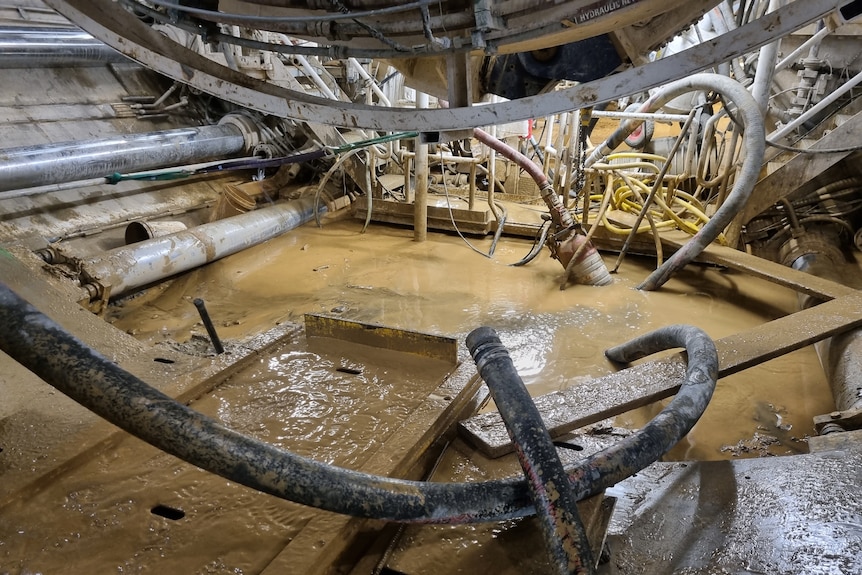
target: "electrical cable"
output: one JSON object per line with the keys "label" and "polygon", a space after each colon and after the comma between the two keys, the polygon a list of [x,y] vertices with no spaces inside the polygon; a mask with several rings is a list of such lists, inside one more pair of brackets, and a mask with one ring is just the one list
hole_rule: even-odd
{"label": "electrical cable", "polygon": [[222,22],[218,18],[224,19],[228,18],[239,23],[259,24],[280,23],[313,23],[362,18],[403,12],[418,8],[426,7],[438,0],[422,0],[391,6],[359,12],[349,12],[328,13],[324,15],[289,16],[260,16],[209,10],[180,4],[166,0],[147,0],[152,4],[203,17],[209,21]]}
{"label": "electrical cable", "polygon": [[837,148],[825,148],[821,149],[817,148],[798,148],[791,146],[778,143],[767,139],[766,144],[771,147],[790,152],[813,155],[818,154],[843,154],[862,151],[862,145],[852,146]]}

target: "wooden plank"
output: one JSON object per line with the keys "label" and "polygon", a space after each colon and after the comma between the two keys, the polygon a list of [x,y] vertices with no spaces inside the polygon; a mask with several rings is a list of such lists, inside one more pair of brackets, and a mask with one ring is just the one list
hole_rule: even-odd
{"label": "wooden plank", "polygon": [[[853,288],[767,260],[728,247],[715,244],[711,244],[698,256],[697,261],[727,267],[812,296],[827,300],[848,295],[857,292]],[[679,249],[685,242],[681,241],[676,237],[662,235],[662,243],[674,250]]]}
{"label": "wooden plank", "polygon": [[401,352],[410,353],[444,361],[455,365],[458,361],[458,343],[456,338],[394,328],[376,324],[353,321],[323,314],[305,314],[306,336],[331,338]]}
{"label": "wooden plank", "polygon": [[[429,205],[427,211],[429,228],[456,231],[450,219],[454,218],[458,230],[464,233],[485,235],[493,229],[490,210],[485,208],[471,210],[453,206],[450,215],[449,208],[445,207]],[[374,200],[372,204],[372,217],[374,221],[413,226],[413,204],[392,201]],[[354,216],[363,219],[367,216],[367,199],[362,196],[357,198],[353,205]]]}
{"label": "wooden plank", "polygon": [[[535,402],[552,436],[558,436],[573,430],[674,395],[677,391],[684,376],[685,366],[681,352],[670,357],[642,364],[557,392],[537,397]],[[723,338],[715,342],[719,356],[719,378],[730,375],[846,331],[862,326],[862,292],[855,291],[848,295],[758,326],[748,331]],[[461,422],[459,430],[464,438],[488,457],[498,457],[512,451],[512,446],[502,420],[496,411],[479,415]]]}

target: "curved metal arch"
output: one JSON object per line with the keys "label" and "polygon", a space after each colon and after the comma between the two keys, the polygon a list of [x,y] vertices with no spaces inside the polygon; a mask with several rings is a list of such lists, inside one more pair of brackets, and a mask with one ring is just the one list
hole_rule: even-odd
{"label": "curved metal arch", "polygon": [[427,132],[454,130],[500,124],[550,115],[582,108],[640,92],[689,75],[753,50],[848,4],[849,0],[797,0],[779,10],[724,35],[653,63],[571,88],[511,101],[481,106],[423,110],[380,107],[334,101],[279,87],[239,73],[206,58],[170,40],[140,21],[116,3],[87,0],[46,0],[49,5],[94,36],[138,62],[169,77],[236,104],[276,116],[351,128],[365,128],[383,131],[408,130]]}

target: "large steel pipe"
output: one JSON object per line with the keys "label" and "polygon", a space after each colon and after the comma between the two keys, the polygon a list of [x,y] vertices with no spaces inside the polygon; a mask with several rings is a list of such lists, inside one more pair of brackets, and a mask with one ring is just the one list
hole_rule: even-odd
{"label": "large steel pipe", "polygon": [[115,297],[136,288],[148,285],[256,245],[306,223],[314,217],[314,201],[310,198],[305,198],[235,216],[172,234],[137,243],[110,251],[100,257],[91,259],[81,263],[85,280],[109,290],[110,297]]}
{"label": "large steel pipe", "polygon": [[239,128],[230,124],[215,125],[118,136],[95,140],[57,143],[0,150],[0,192],[109,176],[115,173],[126,173],[203,161],[209,159],[234,156],[245,149],[245,140]]}
{"label": "large steel pipe", "polygon": [[78,28],[59,28],[32,26],[0,27],[0,68],[70,67],[97,66],[113,63],[129,61],[125,56]]}

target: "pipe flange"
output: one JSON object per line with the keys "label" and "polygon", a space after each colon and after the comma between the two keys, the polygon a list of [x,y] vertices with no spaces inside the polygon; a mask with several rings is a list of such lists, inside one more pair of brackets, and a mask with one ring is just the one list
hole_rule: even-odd
{"label": "pipe flange", "polygon": [[218,123],[220,125],[231,125],[238,129],[244,140],[246,153],[252,150],[257,146],[263,143],[258,122],[251,114],[240,112],[229,114],[221,118]]}

